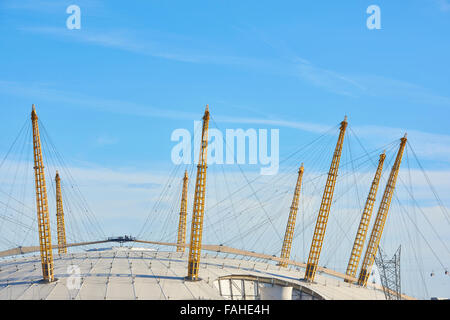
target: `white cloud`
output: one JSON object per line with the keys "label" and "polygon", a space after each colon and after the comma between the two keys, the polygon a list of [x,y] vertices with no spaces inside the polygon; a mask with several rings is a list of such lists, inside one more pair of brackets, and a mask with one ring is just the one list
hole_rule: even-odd
{"label": "white cloud", "polygon": [[330,129],[328,126],[319,124],[295,121],[284,120],[261,118],[253,118],[249,117],[247,118],[243,117],[221,116],[220,115],[214,117],[216,121],[221,122],[227,123],[231,123],[240,124],[238,123],[247,124],[259,124],[271,126],[282,127],[286,127],[310,132],[315,133],[322,133]]}
{"label": "white cloud", "polygon": [[98,137],[97,136],[96,142],[98,145],[103,146],[113,145],[118,143],[118,139],[116,138],[111,137],[107,135],[102,135]]}
{"label": "white cloud", "polygon": [[[67,41],[72,41],[106,47],[108,47],[157,58],[189,63],[214,64],[237,65],[241,66],[262,67],[266,69],[270,68],[270,64],[266,61],[259,59],[228,55],[215,54],[210,51],[206,54],[200,49],[206,45],[200,42],[196,47],[199,49],[191,50],[185,43],[192,43],[196,39],[188,39],[178,35],[166,33],[162,34],[153,30],[147,30],[144,36],[140,36],[135,32],[125,29],[118,29],[106,31],[95,31],[91,29],[87,30],[83,29],[75,32],[63,28],[49,27],[39,27],[20,27],[19,30],[32,33],[52,36]],[[149,34],[153,35],[150,39]]]}
{"label": "white cloud", "polygon": [[[183,108],[156,107],[119,100],[99,98],[81,95],[77,93],[56,90],[47,84],[26,84],[0,80],[0,92],[22,96],[28,96],[41,101],[51,101],[62,102],[66,105],[78,108],[94,109],[104,112],[156,118],[194,120],[199,119],[199,113],[181,111]],[[354,125],[350,123],[352,130],[361,138],[373,147],[379,146],[383,141],[387,143],[400,138],[407,132],[409,141],[421,160],[434,160],[442,162],[450,162],[450,135],[419,131],[412,128],[399,128],[369,125]],[[326,132],[332,126],[324,124],[283,119],[272,116],[262,117],[240,117],[218,114],[213,117],[219,123],[252,124],[256,124],[296,129],[317,134]],[[118,142],[111,138],[106,139],[99,137],[99,142],[109,143]]]}
{"label": "white cloud", "polygon": [[[72,167],[60,171],[64,188],[71,188],[67,183],[67,177],[69,172],[77,182],[90,207],[108,235],[137,234],[150,213],[150,219],[141,238],[155,240],[175,241],[179,214],[179,198],[183,168],[169,180],[170,174],[165,171],[105,168],[92,165],[88,167]],[[222,172],[213,166],[209,166],[208,171],[204,243],[222,243],[244,249],[273,254],[279,254],[292,196],[296,175],[295,169],[288,173],[282,171],[277,177],[259,176],[251,172],[244,172],[254,189],[250,188],[240,172],[226,171],[226,182]],[[409,267],[413,276],[417,277],[417,266],[410,266],[416,252],[410,250],[422,250],[422,257],[428,270],[437,265],[435,259],[413,225],[413,221],[418,225],[427,242],[436,250],[444,262],[449,261],[441,240],[436,238],[435,231],[448,243],[448,222],[443,219],[441,208],[434,201],[421,172],[414,170],[410,173],[403,167],[400,176],[406,183],[411,173],[414,193],[421,205],[421,211],[412,205],[405,187],[399,183],[396,192],[403,208],[400,210],[395,199],[392,206],[383,237],[383,248],[389,253],[402,243],[402,265]],[[361,213],[353,193],[342,196],[347,190],[342,176],[346,170],[342,170],[338,181],[320,264],[343,272],[346,264]],[[311,179],[324,172],[307,172],[302,189],[293,250],[297,258],[307,255],[321,198],[325,176],[317,181]],[[20,171],[33,169],[31,165],[10,162],[1,167],[2,190],[8,190],[14,179],[14,170],[3,170],[19,165]],[[427,172],[438,191],[450,190],[450,171],[446,170]],[[29,196],[24,200],[29,208],[25,212],[32,218],[24,221],[33,226],[34,206],[32,172],[25,183]],[[374,172],[359,172],[357,182],[359,190],[367,190]],[[72,210],[67,210],[67,223],[72,228],[71,215],[81,215],[77,207],[73,205],[75,199],[68,197],[65,205],[72,204]],[[191,175],[188,204],[188,224],[192,213],[194,177]],[[53,189],[47,177],[51,217],[54,217]],[[384,182],[380,187],[372,220],[373,221],[384,186]],[[450,195],[442,193],[444,203],[450,203]],[[416,235],[420,241],[412,243],[409,234]],[[433,226],[433,231],[421,213],[426,215]],[[9,198],[0,192],[0,200],[4,202]],[[11,205],[17,207],[17,203],[12,200]],[[163,193],[163,187],[171,186]],[[55,168],[47,167],[52,173]],[[32,235],[29,240],[37,241]],[[5,208],[0,205],[1,214]],[[6,222],[4,231],[9,228]],[[18,180],[16,186],[24,181]],[[360,194],[364,201],[366,195]],[[18,229],[10,226],[11,231]],[[405,213],[411,216],[405,219]],[[254,198],[254,190],[258,198]]]}
{"label": "white cloud", "polygon": [[449,12],[450,10],[450,2],[447,0],[437,0],[438,2],[439,7],[441,11],[445,12]]}
{"label": "white cloud", "polygon": [[121,100],[105,99],[87,96],[77,93],[57,90],[52,88],[50,84],[36,83],[27,83],[27,84],[16,82],[0,80],[0,92],[13,95],[30,97],[35,101],[53,101],[62,102],[66,105],[78,108],[95,109],[103,112],[133,115],[137,116],[165,118],[170,119],[188,119],[190,120],[199,118],[198,114],[191,113],[180,110],[172,110],[169,108],[159,107],[161,108]]}
{"label": "white cloud", "polygon": [[297,57],[295,59],[299,77],[307,81],[316,86],[321,87],[331,92],[341,95],[355,97],[359,96],[365,92],[366,88],[356,81],[349,77],[331,70],[329,70],[317,67],[303,59]]}
{"label": "white cloud", "polygon": [[368,96],[385,97],[426,105],[450,106],[450,97],[441,95],[425,87],[406,81],[374,75],[349,75],[350,78],[361,85],[364,89],[364,94]]}
{"label": "white cloud", "polygon": [[433,160],[450,163],[450,135],[432,133],[415,130],[408,128],[398,128],[379,126],[360,126],[356,125],[351,128],[361,137],[373,144],[380,140],[387,141],[392,141],[396,139],[400,139],[407,132],[409,141],[420,160]]}
{"label": "white cloud", "polygon": [[[174,34],[165,34],[147,29],[154,37],[141,36],[130,30],[120,29],[104,31],[81,30],[77,32],[72,32],[63,28],[47,27],[22,27],[18,30],[56,37],[68,41],[74,41],[117,49],[139,54],[170,60],[189,63],[232,65],[250,68],[262,72],[297,77],[310,84],[335,94],[356,98],[365,96],[374,97],[386,97],[420,104],[450,106],[450,98],[420,85],[406,81],[368,74],[350,74],[333,70],[329,68],[316,66],[310,61],[294,53],[284,45],[273,43],[264,38],[263,41],[272,48],[281,52],[280,58],[270,60],[261,58],[236,56],[216,53],[223,52],[223,48],[214,48],[205,55],[202,50],[194,51],[185,44],[195,42],[197,39],[190,39]],[[205,43],[198,43],[195,47],[200,48],[204,47]]]}
{"label": "white cloud", "polygon": [[[23,0],[19,1],[13,0],[4,0],[2,5],[5,9],[12,10],[24,10],[38,12],[41,14],[66,14],[66,8],[70,5],[75,1],[69,0],[60,0],[56,1],[50,0]],[[85,9],[103,8],[102,0],[77,0],[75,3]]]}

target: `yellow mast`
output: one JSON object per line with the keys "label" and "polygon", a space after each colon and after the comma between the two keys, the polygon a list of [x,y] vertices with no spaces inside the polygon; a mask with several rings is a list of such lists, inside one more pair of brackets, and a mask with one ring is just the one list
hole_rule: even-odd
{"label": "yellow mast", "polygon": [[[288,221],[286,228],[284,239],[280,257],[284,259],[289,260],[295,226],[299,200],[301,185],[304,169],[303,162],[298,172],[298,177],[290,210]],[[279,265],[283,267],[287,267],[287,262],[280,262]]]}
{"label": "yellow mast", "polygon": [[397,154],[395,162],[391,170],[390,174],[378,211],[371,234],[367,249],[366,250],[362,266],[357,283],[362,286],[366,286],[377,252],[380,241],[393,195],[400,166],[407,139],[406,133],[405,135],[401,140],[400,146]]}
{"label": "yellow mast", "polygon": [[197,169],[197,173],[195,189],[193,212],[189,253],[188,270],[187,279],[193,281],[199,280],[198,276],[200,260],[203,223],[205,204],[206,179],[207,159],[208,133],[209,120],[210,116],[208,105],[207,105],[204,113],[203,120],[201,147]]}
{"label": "yellow mast", "polygon": [[40,136],[38,122],[38,117],[35,110],[35,106],[33,103],[31,116],[33,131],[34,168],[35,174],[36,197],[39,234],[40,248],[43,277],[45,281],[50,282],[54,281],[53,262],[50,225],[48,207],[47,193],[46,186]]}
{"label": "yellow mast", "polygon": [[[188,174],[186,169],[183,180],[183,185],[181,201],[181,205],[179,218],[178,235],[177,244],[185,244],[186,242],[186,230],[187,208],[187,204]],[[178,246],[177,248],[177,252],[183,252],[185,251],[185,247],[183,246]]]}
{"label": "yellow mast", "polygon": [[[378,165],[366,202],[360,222],[354,243],[349,260],[348,265],[346,272],[347,276],[355,277],[358,267],[364,245],[368,230],[371,217],[376,199],[377,192],[380,180],[384,162],[386,156],[384,151],[380,156]],[[349,280],[345,278],[344,282],[349,282]]]}
{"label": "yellow mast", "polygon": [[56,185],[56,197],[57,215],[56,213],[57,219],[57,224],[58,246],[58,253],[63,254],[67,253],[65,228],[64,215],[62,196],[61,187],[61,180],[58,171],[56,171],[56,175],[55,179]]}
{"label": "yellow mast", "polygon": [[316,224],[313,238],[308,259],[305,275],[305,280],[312,282],[314,279],[319,260],[324,238],[332,201],[339,165],[344,140],[345,132],[347,125],[347,117],[345,117],[344,121],[341,121],[339,137],[337,142],[324,191],[322,200]]}

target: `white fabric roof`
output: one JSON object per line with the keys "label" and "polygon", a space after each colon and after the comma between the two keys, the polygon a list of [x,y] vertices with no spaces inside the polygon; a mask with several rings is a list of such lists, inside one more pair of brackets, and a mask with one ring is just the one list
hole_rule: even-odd
{"label": "white fabric roof", "polygon": [[[226,258],[207,253],[202,256],[200,273],[201,281],[191,282],[183,280],[187,273],[187,253],[163,252],[150,251],[143,248],[112,248],[104,251],[91,251],[62,255],[54,254],[54,272],[57,280],[51,284],[42,282],[42,273],[39,255],[12,258],[0,260],[0,299],[94,299],[98,300],[109,299],[133,300],[138,299],[223,299],[214,283],[219,277],[230,275],[250,275],[262,277],[270,277],[298,284],[311,289],[326,299],[385,299],[381,289],[371,286],[364,288],[317,273],[315,283],[306,283],[301,280],[305,271],[279,267],[269,263]],[[77,266],[81,272],[80,289],[69,289],[75,278],[70,270]]]}

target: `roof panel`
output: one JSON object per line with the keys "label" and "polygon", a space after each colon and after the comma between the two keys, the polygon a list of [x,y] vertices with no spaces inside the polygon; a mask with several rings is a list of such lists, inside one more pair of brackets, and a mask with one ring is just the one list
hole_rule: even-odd
{"label": "roof panel", "polygon": [[[327,299],[385,299],[381,289],[362,288],[322,274],[317,274],[315,283],[306,283],[300,280],[304,275],[302,270],[278,267],[269,263],[248,261],[244,259],[233,259],[216,255],[202,255],[200,270],[201,281],[195,282],[186,281],[187,267],[187,254],[168,252],[123,248],[104,251],[92,251],[62,255],[55,254],[54,261],[56,281],[50,284],[41,282],[40,256],[20,257],[0,260],[0,299],[92,299],[96,300],[111,299],[224,299],[219,292],[216,281],[219,277],[233,275],[250,275],[278,279],[311,289]],[[79,289],[68,286],[78,277],[80,284]],[[246,291],[254,290],[250,282],[245,282]],[[243,284],[237,279],[235,291]]]}

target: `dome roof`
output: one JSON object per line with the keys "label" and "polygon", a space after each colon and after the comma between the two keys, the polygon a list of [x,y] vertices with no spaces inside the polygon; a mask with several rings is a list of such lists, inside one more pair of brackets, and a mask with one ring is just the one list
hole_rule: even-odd
{"label": "dome roof", "polygon": [[323,274],[317,274],[315,283],[307,283],[301,280],[305,272],[300,269],[278,267],[271,263],[228,258],[218,254],[204,254],[201,260],[200,281],[192,282],[185,280],[188,254],[154,250],[144,248],[115,247],[62,255],[54,254],[54,271],[57,281],[50,283],[43,282],[39,255],[0,259],[0,299],[94,299],[98,300],[111,299],[131,300],[138,299],[164,300],[169,299],[183,300],[198,299],[263,299],[267,297],[283,299],[292,297],[294,299],[385,299],[382,289],[376,286],[360,287]]}

